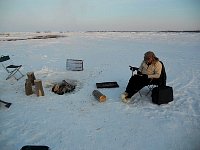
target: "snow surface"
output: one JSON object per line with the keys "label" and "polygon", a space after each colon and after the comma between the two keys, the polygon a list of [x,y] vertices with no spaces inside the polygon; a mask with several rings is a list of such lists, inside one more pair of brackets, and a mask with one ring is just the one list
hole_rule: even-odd
{"label": "snow surface", "polygon": [[[0,105],[0,150],[18,150],[25,145],[47,145],[53,150],[145,150],[196,150],[200,149],[200,96],[199,91],[200,75],[200,33],[168,33],[146,32],[102,32],[76,33],[68,32],[66,33],[52,33],[67,36],[62,38],[42,39],[34,39],[10,41],[5,40],[14,38],[17,39],[33,37],[37,35],[45,35],[50,33],[16,33],[0,34],[0,55],[10,55],[11,59],[11,63],[24,65],[21,70],[25,75],[28,72],[34,72],[37,79],[41,79],[44,88],[45,96],[38,97],[34,94],[30,96],[25,96],[25,82],[26,76],[17,82],[13,78],[5,80],[7,74],[4,69],[0,66],[0,99],[13,103],[9,109],[5,108],[3,104]],[[153,50],[156,54],[165,64],[167,75],[167,85],[172,86],[174,91],[174,101],[166,105],[156,105],[151,103],[151,94],[145,96],[148,90],[146,87],[141,90],[142,98],[137,93],[130,104],[121,103],[120,95],[125,89],[131,74],[128,65],[139,66],[143,58],[143,54],[149,50]],[[64,79],[76,83],[76,91],[62,95],[57,95],[51,92],[51,88],[53,83],[62,81]],[[99,89],[107,98],[106,102],[102,103],[98,102],[92,95],[92,91],[96,89],[96,82],[118,81],[119,88]],[[84,71],[77,71],[75,72],[66,70],[66,60],[68,58],[84,60]]]}

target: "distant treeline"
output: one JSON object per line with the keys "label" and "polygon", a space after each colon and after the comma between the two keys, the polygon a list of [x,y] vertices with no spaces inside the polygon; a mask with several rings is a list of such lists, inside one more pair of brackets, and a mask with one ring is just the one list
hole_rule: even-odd
{"label": "distant treeline", "polygon": [[190,30],[180,31],[170,30],[168,31],[85,31],[88,32],[139,32],[137,33],[142,32],[154,32],[161,33],[159,32],[163,33],[161,32],[166,33],[186,33],[184,32],[191,33],[200,33],[200,30]]}
{"label": "distant treeline", "polygon": [[56,38],[60,38],[65,37],[67,36],[59,35],[42,35],[40,36],[36,36],[28,38],[12,38],[0,40],[1,41],[13,41],[24,40],[37,39],[43,39]]}

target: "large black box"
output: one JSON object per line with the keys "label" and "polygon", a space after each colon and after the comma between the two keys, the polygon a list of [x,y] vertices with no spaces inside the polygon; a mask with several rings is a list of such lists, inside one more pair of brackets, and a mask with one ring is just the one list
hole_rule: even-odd
{"label": "large black box", "polygon": [[169,86],[164,86],[160,87],[157,87],[153,88],[152,93],[152,102],[159,105],[162,104],[166,104],[172,101],[173,101],[173,88]]}

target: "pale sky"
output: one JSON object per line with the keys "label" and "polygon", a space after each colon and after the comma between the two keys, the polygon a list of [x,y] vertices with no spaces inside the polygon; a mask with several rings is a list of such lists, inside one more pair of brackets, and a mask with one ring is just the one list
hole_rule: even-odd
{"label": "pale sky", "polygon": [[200,30],[200,0],[0,0],[0,32],[23,32],[28,31],[32,32],[37,31],[100,31],[111,31],[115,30],[126,31],[148,31],[171,30]]}

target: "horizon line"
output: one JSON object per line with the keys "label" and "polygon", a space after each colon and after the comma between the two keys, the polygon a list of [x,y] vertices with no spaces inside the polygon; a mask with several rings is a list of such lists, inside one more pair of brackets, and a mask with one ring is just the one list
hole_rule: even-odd
{"label": "horizon line", "polygon": [[146,30],[148,31],[142,30],[138,30],[140,31],[134,30],[89,30],[87,31],[14,31],[0,32],[2,34],[6,33],[10,33],[15,32],[15,33],[20,32],[31,32],[40,33],[44,32],[45,33],[58,32],[62,33],[69,32],[87,32],[85,33],[90,32],[159,32],[157,33],[162,32],[170,32],[168,33],[172,32],[172,33],[174,32],[179,33],[184,32],[188,32],[199,33],[200,31],[200,30],[161,30],[159,31],[149,30],[150,31]]}
{"label": "horizon line", "polygon": [[129,30],[99,30],[95,31],[96,30],[92,31],[85,31],[88,32],[200,32],[200,30],[166,30],[154,31],[148,30],[150,31],[139,30],[141,31]]}

